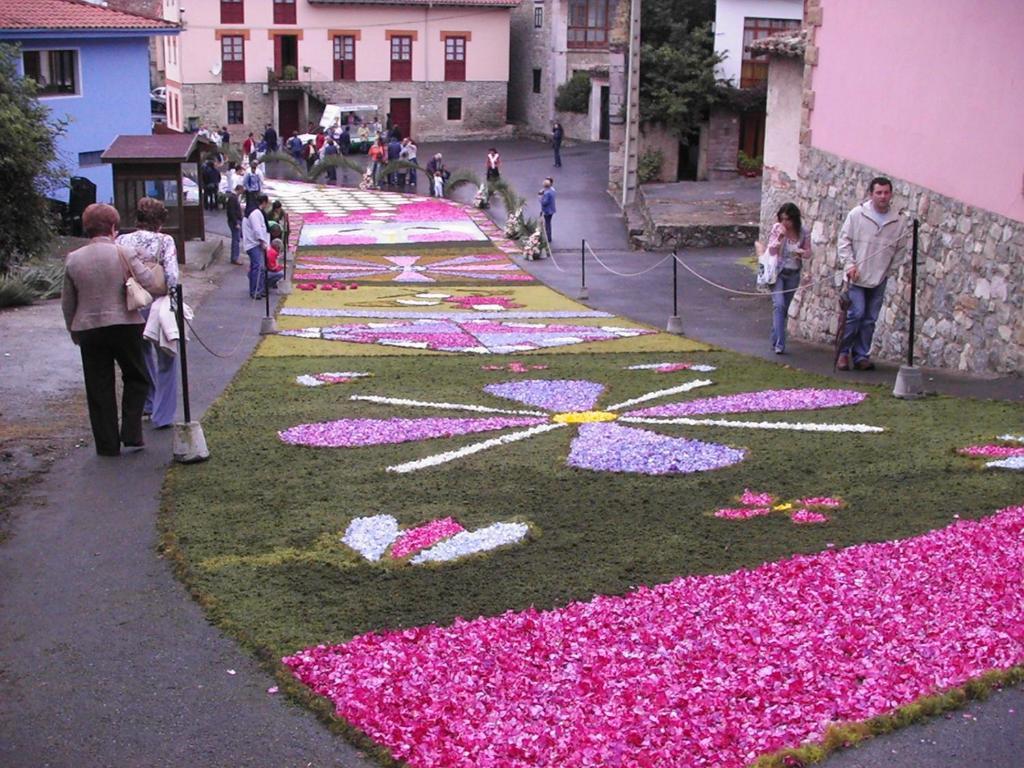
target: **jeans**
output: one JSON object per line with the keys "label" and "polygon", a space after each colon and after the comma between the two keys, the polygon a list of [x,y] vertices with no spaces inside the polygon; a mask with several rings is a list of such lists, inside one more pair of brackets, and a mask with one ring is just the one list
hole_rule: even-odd
{"label": "jeans", "polygon": [[232,264],[240,263],[241,237],[241,225],[232,228],[232,236],[231,243],[230,260]]}
{"label": "jeans", "polygon": [[777,351],[784,351],[786,342],[786,328],[789,308],[800,282],[800,270],[783,270],[779,272],[777,281],[771,286],[773,313],[772,329],[770,338],[773,349]]}
{"label": "jeans", "polygon": [[249,281],[249,289],[250,297],[254,298],[261,295],[265,292],[265,277],[266,273],[265,260],[265,254],[261,246],[256,246],[247,250],[250,263],[248,275]]}
{"label": "jeans", "polygon": [[145,346],[145,356],[146,366],[153,384],[147,396],[144,411],[150,413],[153,425],[157,427],[165,427],[174,423],[177,409],[179,368],[177,356],[165,352],[159,345],[146,341]]}
{"label": "jeans", "polygon": [[548,244],[551,244],[552,240],[552,233],[551,222],[553,215],[548,213],[543,214],[546,237]]}
{"label": "jeans", "polygon": [[886,279],[877,286],[870,288],[852,285],[848,288],[851,305],[847,313],[845,333],[840,348],[840,352],[852,356],[852,362],[856,363],[869,357],[876,322],[885,296]]}
{"label": "jeans", "polygon": [[278,271],[268,271],[266,274],[266,280],[268,288],[277,288],[278,283],[284,278],[284,270]]}
{"label": "jeans", "polygon": [[562,164],[560,152],[561,148],[561,142],[559,141],[553,144],[554,158],[554,163],[555,167],[561,167]]}

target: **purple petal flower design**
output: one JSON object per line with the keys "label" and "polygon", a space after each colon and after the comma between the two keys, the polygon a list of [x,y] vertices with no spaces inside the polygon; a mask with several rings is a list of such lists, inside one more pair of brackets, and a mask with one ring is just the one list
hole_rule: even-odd
{"label": "purple petal flower design", "polygon": [[742,461],[746,451],[713,443],[669,437],[654,432],[619,426],[613,423],[585,423],[580,425],[578,436],[573,441],[567,462],[570,466],[598,471],[617,471],[655,475],[699,472],[725,467]]}
{"label": "purple petal flower design", "polygon": [[353,447],[399,443],[518,427],[523,429],[428,457],[386,468],[392,472],[404,473],[443,464],[468,455],[574,425],[579,429],[572,442],[566,465],[583,469],[659,475],[708,471],[736,464],[745,458],[746,450],[694,439],[673,437],[624,424],[673,424],[796,431],[879,432],[884,430],[870,425],[740,421],[689,418],[701,414],[743,413],[752,411],[813,410],[851,405],[863,401],[865,394],[849,390],[825,390],[809,389],[771,390],[692,400],[668,405],[631,410],[623,410],[647,401],[679,394],[714,383],[709,380],[696,380],[608,406],[605,410],[593,410],[605,389],[604,385],[593,381],[533,379],[492,384],[483,388],[489,394],[543,410],[511,410],[473,404],[418,401],[370,395],[354,395],[350,399],[390,405],[501,414],[479,418],[386,419],[346,419],[318,424],[304,424],[279,433],[281,440],[293,444],[329,447]]}

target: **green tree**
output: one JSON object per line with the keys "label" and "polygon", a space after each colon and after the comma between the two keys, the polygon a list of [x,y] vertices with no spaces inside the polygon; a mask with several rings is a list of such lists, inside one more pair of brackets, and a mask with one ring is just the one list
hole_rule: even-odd
{"label": "green tree", "polygon": [[5,274],[14,266],[30,257],[46,253],[53,231],[47,196],[67,183],[56,154],[56,139],[65,131],[66,123],[52,120],[48,109],[36,99],[35,81],[19,76],[16,64],[21,54],[18,47],[0,43],[0,178],[3,182],[0,186],[0,274]]}
{"label": "green tree", "polygon": [[715,9],[713,0],[648,0],[643,5],[640,91],[642,116],[657,116],[657,120],[679,137],[690,136],[706,118],[709,108],[722,99],[722,90],[715,76],[715,66],[723,59],[714,52],[714,41],[711,25]]}

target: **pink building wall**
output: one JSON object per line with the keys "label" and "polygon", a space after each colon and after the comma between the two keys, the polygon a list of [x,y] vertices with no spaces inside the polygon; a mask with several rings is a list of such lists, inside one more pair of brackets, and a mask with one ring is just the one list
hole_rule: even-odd
{"label": "pink building wall", "polygon": [[245,21],[241,24],[220,24],[220,2],[205,1],[188,5],[183,17],[182,47],[188,54],[182,58],[181,80],[185,83],[220,83],[221,77],[210,72],[214,64],[220,61],[220,42],[215,33],[238,29],[248,33],[245,49],[245,76],[247,82],[267,82],[267,68],[274,65],[274,45],[268,31],[302,34],[298,44],[300,79],[315,82],[333,80],[333,43],[329,30],[356,30],[360,32],[356,47],[356,81],[390,81],[390,45],[385,32],[401,30],[414,34],[412,77],[414,81],[444,81],[444,45],[441,32],[467,32],[466,81],[508,81],[510,11],[506,8],[437,7],[388,5],[312,6],[304,2],[296,3],[296,25],[274,25],[272,4],[267,2],[245,2]]}
{"label": "pink building wall", "polygon": [[810,124],[813,147],[880,169],[893,176],[1020,221],[1024,221],[1024,152],[1020,138],[1024,120],[1024,4],[1021,0],[898,0],[822,0],[823,18],[815,40],[820,53],[813,75],[814,104]]}

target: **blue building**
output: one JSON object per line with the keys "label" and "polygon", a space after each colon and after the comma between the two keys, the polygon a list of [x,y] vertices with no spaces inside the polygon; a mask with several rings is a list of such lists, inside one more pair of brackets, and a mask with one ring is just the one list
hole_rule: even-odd
{"label": "blue building", "polygon": [[0,42],[20,45],[20,71],[37,82],[39,102],[49,108],[53,117],[68,120],[67,133],[58,140],[59,157],[71,176],[84,176],[97,185],[97,202],[110,202],[113,196],[111,167],[101,164],[100,156],[119,134],[148,134],[152,131],[149,71],[149,37],[179,34],[179,26],[172,23],[74,0],[0,0]]}

